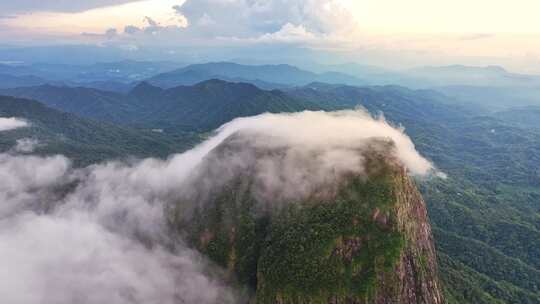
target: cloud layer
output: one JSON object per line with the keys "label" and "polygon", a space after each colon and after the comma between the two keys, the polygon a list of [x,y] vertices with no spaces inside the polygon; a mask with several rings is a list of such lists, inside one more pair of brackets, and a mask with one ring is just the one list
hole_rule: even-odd
{"label": "cloud layer", "polygon": [[0,177],[4,182],[0,184],[0,253],[0,280],[5,283],[0,285],[0,293],[5,301],[11,303],[162,303],[234,303],[233,292],[223,285],[202,257],[178,243],[170,250],[163,211],[164,204],[157,188],[146,191],[144,187],[151,187],[151,181],[137,174],[147,171],[156,174],[159,167],[147,167],[158,162],[146,161],[134,167],[117,164],[106,164],[78,170],[71,168],[69,160],[61,156],[47,158],[0,154]]}
{"label": "cloud layer", "polygon": [[[108,302],[113,304],[136,303],[185,303],[189,304],[236,303],[246,300],[225,284],[220,270],[168,232],[166,205],[177,202],[188,193],[207,191],[204,185],[191,183],[203,176],[208,180],[215,177],[226,182],[227,175],[247,165],[256,165],[256,181],[264,189],[279,189],[292,197],[325,185],[341,173],[361,174],[365,168],[362,151],[379,142],[389,143],[378,147],[404,164],[412,174],[428,174],[433,166],[418,154],[409,138],[399,129],[394,128],[381,119],[373,119],[363,111],[346,111],[334,113],[306,112],[291,114],[266,114],[254,117],[237,119],[223,126],[208,140],[188,152],[172,156],[167,160],[146,159],[131,164],[112,162],[79,169],[72,168],[69,160],[62,156],[40,157],[28,155],[0,154],[0,248],[0,292],[4,301],[11,303],[77,303],[88,304]],[[217,153],[225,147],[241,148],[235,152]],[[273,152],[258,158],[254,151]],[[208,166],[212,167],[216,175],[208,174]],[[187,210],[192,206],[180,205]]]}
{"label": "cloud layer", "polygon": [[0,131],[6,131],[19,128],[26,127],[29,125],[26,121],[18,118],[11,117],[7,118],[3,117],[0,117]]}
{"label": "cloud layer", "polygon": [[[424,176],[435,172],[434,166],[416,151],[413,143],[403,130],[392,127],[383,118],[375,119],[362,110],[334,112],[305,112],[290,114],[266,114],[253,117],[237,119],[221,128],[220,133],[231,134],[218,148],[206,156],[187,182],[185,187],[189,201],[204,202],[210,196],[234,179],[249,177],[252,184],[252,193],[261,202],[279,203],[302,200],[314,196],[329,197],[340,188],[342,178],[349,175],[367,177],[366,158],[375,154],[382,155],[390,162],[397,161],[407,168],[410,174]],[[195,189],[195,193],[191,193],[190,189]]]}
{"label": "cloud layer", "polygon": [[40,144],[38,140],[30,138],[21,138],[23,139],[19,139],[16,141],[16,145],[14,148],[15,151],[21,153],[30,153],[34,151]]}
{"label": "cloud layer", "polygon": [[340,1],[330,0],[295,0],[291,1],[281,0],[270,1],[254,0],[235,0],[231,1],[209,0],[187,0],[184,4],[175,7],[178,13],[185,17],[189,23],[188,27],[210,36],[225,37],[251,38],[279,32],[288,27],[304,28],[308,32],[316,34],[330,34],[342,29],[351,27],[354,23],[352,15],[341,5]]}
{"label": "cloud layer", "polygon": [[118,41],[135,40],[140,43],[149,39],[155,43],[174,42],[180,42],[191,45],[210,44],[232,44],[262,42],[267,43],[277,42],[282,43],[306,43],[338,36],[355,28],[356,22],[353,17],[338,0],[296,0],[292,1],[278,0],[272,1],[254,0],[233,0],[229,1],[215,0],[188,0],[183,3],[173,7],[176,14],[175,22],[171,23],[171,18],[165,20],[152,16],[146,16],[144,26],[129,24],[124,27],[123,34],[115,37]]}

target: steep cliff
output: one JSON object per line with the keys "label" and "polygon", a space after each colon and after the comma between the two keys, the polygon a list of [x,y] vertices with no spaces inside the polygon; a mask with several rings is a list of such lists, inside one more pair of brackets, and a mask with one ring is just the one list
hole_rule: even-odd
{"label": "steep cliff", "polygon": [[[248,287],[252,293],[250,301],[260,303],[443,303],[441,287],[438,281],[436,259],[432,236],[424,202],[404,167],[392,156],[393,143],[377,139],[356,152],[361,156],[362,170],[345,171],[317,171],[314,166],[320,162],[317,150],[308,158],[294,159],[295,170],[300,177],[291,182],[281,175],[275,180],[261,182],[261,165],[275,175],[290,169],[291,164],[284,161],[290,151],[285,147],[262,148],[258,145],[233,137],[208,156],[198,175],[193,178],[191,189],[196,189],[179,203],[171,220],[178,232],[183,234],[196,248],[226,269],[231,284]],[[325,173],[326,177],[313,179],[310,175]],[[283,189],[292,183],[292,189]],[[296,184],[298,180],[310,182]],[[223,162],[228,164],[224,170]]]}

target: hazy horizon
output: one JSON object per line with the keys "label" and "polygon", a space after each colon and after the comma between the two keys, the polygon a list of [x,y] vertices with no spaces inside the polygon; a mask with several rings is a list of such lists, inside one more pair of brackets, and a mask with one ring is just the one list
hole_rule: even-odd
{"label": "hazy horizon", "polygon": [[534,13],[540,8],[538,2],[526,0],[505,3],[454,1],[450,3],[418,0],[403,2],[394,1],[310,0],[283,1],[209,0],[142,0],[44,1],[26,0],[15,3],[0,3],[0,38],[5,46],[0,46],[0,61],[87,63],[127,59],[175,61],[188,63],[210,61],[235,61],[239,59],[256,63],[287,63],[298,65],[314,63],[335,64],[351,62],[393,69],[404,69],[421,66],[467,65],[476,66],[497,65],[518,73],[540,73],[540,42],[536,37],[540,29]]}

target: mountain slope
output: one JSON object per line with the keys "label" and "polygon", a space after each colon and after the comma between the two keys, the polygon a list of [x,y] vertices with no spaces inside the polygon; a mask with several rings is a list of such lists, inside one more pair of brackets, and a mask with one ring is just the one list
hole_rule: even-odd
{"label": "mountain slope", "polygon": [[71,87],[61,86],[43,85],[35,87],[7,89],[0,91],[0,94],[37,100],[52,108],[65,112],[72,113],[82,117],[113,122],[121,122],[130,116],[132,110],[125,100],[123,95],[116,93],[81,87]]}
{"label": "mountain slope", "polygon": [[531,128],[535,129],[540,130],[540,106],[530,106],[528,107],[518,107],[512,108],[502,111],[493,113],[492,116],[526,129]]}
{"label": "mountain slope", "polygon": [[183,151],[199,140],[197,136],[186,134],[176,137],[170,137],[154,132],[137,130],[106,123],[84,119],[71,114],[61,112],[47,107],[40,103],[35,101],[4,96],[0,96],[0,117],[15,117],[24,119],[30,123],[28,127],[2,132],[0,136],[0,148],[2,152],[8,151],[14,147],[19,139],[29,138],[38,141],[36,153],[45,155],[52,154],[63,154],[75,160],[77,165],[87,165],[101,161],[115,158],[160,156],[165,158],[172,153]]}
{"label": "mountain slope", "polygon": [[150,113],[142,119],[156,126],[177,126],[187,129],[194,128],[205,131],[211,130],[237,117],[251,116],[267,112],[294,112],[309,109],[314,110],[322,108],[317,105],[308,101],[303,101],[292,98],[280,91],[268,91],[262,90],[253,85],[244,83],[231,83],[219,80],[209,80],[193,86],[181,86],[166,90],[159,89],[143,82],[129,94],[129,99],[139,108]]}

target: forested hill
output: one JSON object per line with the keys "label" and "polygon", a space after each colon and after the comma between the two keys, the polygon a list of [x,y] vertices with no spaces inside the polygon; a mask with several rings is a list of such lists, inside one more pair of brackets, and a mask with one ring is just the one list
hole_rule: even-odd
{"label": "forested hill", "polygon": [[151,84],[165,88],[169,88],[181,85],[191,85],[211,79],[219,79],[228,81],[232,81],[253,83],[265,89],[280,88],[305,85],[312,82],[342,83],[354,85],[365,85],[366,82],[348,74],[333,72],[316,73],[285,64],[273,65],[245,65],[229,62],[210,62],[212,63],[195,64],[171,71],[159,74],[147,79]]}
{"label": "forested hill", "polygon": [[192,86],[180,86],[169,89],[162,89],[144,82],[135,87],[127,95],[93,89],[83,88],[58,87],[47,85],[36,87],[1,90],[0,94],[35,99],[49,106],[62,111],[73,113],[83,117],[127,125],[150,128],[159,128],[175,132],[179,130],[194,131],[208,131],[214,129],[236,117],[250,116],[268,112],[288,112],[323,109],[319,104],[294,98],[278,90],[267,91],[247,83],[233,83],[220,80],[208,80]]}
{"label": "forested hill", "polygon": [[26,120],[30,126],[7,131],[0,133],[0,151],[5,152],[16,146],[17,140],[28,139],[36,142],[35,153],[44,155],[63,154],[75,161],[77,165],[86,165],[110,159],[123,159],[127,157],[166,157],[173,153],[183,151],[200,140],[198,135],[186,133],[174,136],[170,136],[148,130],[139,130],[98,121],[81,118],[73,114],[62,112],[48,107],[36,101],[5,96],[0,96],[0,117],[14,117]]}
{"label": "forested hill", "polygon": [[[238,132],[228,137],[206,157],[188,183],[192,191],[172,206],[169,217],[172,226],[196,248],[222,267],[226,273],[255,292],[249,303],[332,303],[336,304],[365,303],[442,304],[444,297],[439,279],[432,235],[424,202],[407,170],[390,156],[391,146],[373,138],[366,140],[367,148],[353,151],[366,160],[363,170],[342,172],[338,169],[325,169],[324,160],[316,157],[291,164],[291,154],[302,155],[310,149],[301,142],[282,141],[271,132],[254,134]],[[301,190],[295,189],[287,195],[280,194],[293,185],[310,183],[313,178],[304,176],[307,172],[333,176],[313,186]],[[296,173],[292,177],[282,173],[280,182],[257,178],[263,172],[276,172],[285,166]],[[239,154],[243,156],[242,162],[235,161]],[[272,146],[268,142],[279,143]]]}
{"label": "forested hill", "polygon": [[233,83],[220,80],[210,80],[191,86],[180,86],[165,90],[160,89],[144,82],[132,90],[128,97],[129,102],[148,114],[140,119],[152,124],[161,124],[178,126],[184,129],[195,129],[205,131],[214,129],[231,120],[238,117],[251,116],[267,112],[273,113],[286,112],[294,112],[306,110],[317,110],[321,108],[318,104],[294,98],[278,90],[266,91],[247,83]]}

